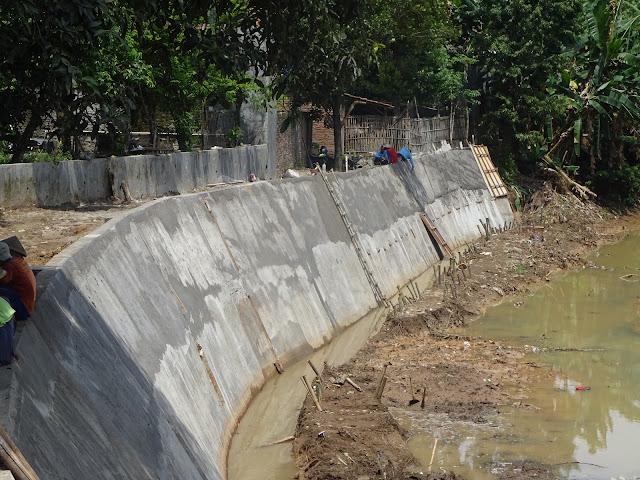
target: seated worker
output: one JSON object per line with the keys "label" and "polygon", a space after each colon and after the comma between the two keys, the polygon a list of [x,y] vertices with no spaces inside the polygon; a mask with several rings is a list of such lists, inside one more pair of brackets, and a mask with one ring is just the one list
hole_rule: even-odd
{"label": "seated worker", "polygon": [[379,164],[384,165],[395,163],[397,163],[398,159],[398,155],[392,147],[383,145],[380,147],[380,151],[374,154],[374,163],[379,159]]}
{"label": "seated worker", "polygon": [[386,165],[388,162],[386,158],[382,152],[379,151],[374,154],[374,165]]}
{"label": "seated worker", "polygon": [[385,145],[381,146],[379,151],[374,154],[374,164],[384,165],[388,164],[388,160],[384,153],[384,146]]}
{"label": "seated worker", "polygon": [[13,336],[15,328],[14,319],[14,311],[9,302],[5,297],[0,297],[0,366],[11,364],[13,353]]}
{"label": "seated worker", "polygon": [[335,161],[333,157],[329,155],[328,149],[323,145],[322,147],[321,145],[319,152],[319,156],[322,162],[324,162],[326,166],[326,170],[329,170],[334,169],[335,165]]}
{"label": "seated worker", "polygon": [[[11,254],[8,246],[5,242],[0,242],[0,266],[6,273],[0,280],[0,289],[5,290],[9,290],[16,295],[30,316],[34,308],[36,292],[36,283],[34,274],[21,256],[14,258]],[[13,306],[16,301],[12,301]],[[15,311],[19,309],[14,307]]]}
{"label": "seated worker", "polygon": [[414,162],[411,151],[406,147],[403,147],[398,153],[398,157],[401,161],[405,161],[407,160],[410,162],[411,166],[411,170],[414,170]]}

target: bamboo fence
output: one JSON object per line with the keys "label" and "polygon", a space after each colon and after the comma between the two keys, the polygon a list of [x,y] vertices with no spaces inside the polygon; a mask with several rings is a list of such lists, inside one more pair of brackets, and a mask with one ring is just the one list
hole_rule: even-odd
{"label": "bamboo fence", "polygon": [[430,152],[440,147],[443,141],[453,144],[466,141],[467,124],[464,116],[455,117],[453,127],[450,120],[451,116],[442,116],[426,118],[388,117],[369,115],[355,115],[347,118],[345,124],[345,152],[354,152],[359,155],[377,151],[383,144],[391,146],[398,150],[406,146],[415,153]]}

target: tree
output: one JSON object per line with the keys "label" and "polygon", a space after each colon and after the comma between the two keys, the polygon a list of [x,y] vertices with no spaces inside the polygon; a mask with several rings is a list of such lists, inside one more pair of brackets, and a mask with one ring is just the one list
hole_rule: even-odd
{"label": "tree", "polygon": [[356,93],[390,101],[399,108],[411,101],[415,100],[425,105],[432,105],[438,107],[448,105],[463,93],[464,77],[463,63],[471,60],[459,54],[454,44],[457,29],[451,18],[451,6],[445,1],[416,2],[412,0],[402,0],[384,1],[378,0],[375,5],[374,24],[377,25],[376,38],[379,43],[375,62],[359,82]]}
{"label": "tree", "polygon": [[266,73],[273,77],[272,88],[276,96],[285,93],[291,95],[292,103],[291,107],[294,112],[303,104],[310,103],[326,112],[330,112],[334,131],[335,158],[342,159],[344,142],[343,123],[352,102],[345,97],[362,73],[374,60],[379,43],[375,39],[376,28],[373,24],[373,1],[365,0],[284,0],[276,4],[263,0],[251,1],[253,11],[263,31],[268,67]]}
{"label": "tree", "polygon": [[[551,94],[562,99],[567,107],[562,129],[557,138],[554,146],[556,163],[560,163],[563,159],[579,161],[583,149],[588,159],[589,175],[594,176],[598,168],[622,168],[630,159],[625,154],[625,145],[636,145],[640,139],[637,129],[640,121],[640,8],[631,2],[611,2],[604,0],[584,0],[584,9],[586,30],[573,52],[573,69],[561,71],[561,84],[549,84]],[[572,129],[574,135],[567,135]],[[599,164],[606,160],[605,166]]]}
{"label": "tree", "polygon": [[32,0],[17,0],[0,6],[0,46],[5,54],[0,63],[0,139],[11,143],[14,163],[20,161],[35,130],[41,127],[45,119],[51,124],[67,150],[71,145],[70,138],[92,125],[94,136],[103,125],[114,135],[127,136],[131,115],[144,109],[152,132],[156,133],[155,118],[158,106],[171,112],[183,147],[188,148],[184,139],[190,139],[191,127],[190,115],[212,96],[218,98],[236,98],[249,83],[247,71],[264,64],[265,53],[260,47],[258,35],[259,26],[253,21],[245,0],[183,0],[179,2],[168,0],[141,1],[137,0],[54,0],[47,2]]}
{"label": "tree", "polygon": [[77,92],[95,87],[95,78],[84,75],[83,65],[92,64],[100,40],[108,35],[113,26],[113,15],[109,0],[97,0],[89,3],[78,0],[61,0],[46,2],[31,0],[19,0],[5,3],[0,7],[0,49],[3,53],[0,63],[0,105],[0,139],[12,143],[12,162],[19,162],[35,130],[41,126],[44,117],[56,112],[73,112],[81,108],[82,98]]}
{"label": "tree", "polygon": [[579,28],[580,0],[479,0],[473,1],[460,2],[460,20],[464,30],[462,35],[468,37],[477,71],[473,74],[475,85],[481,92],[478,114],[474,122],[483,125],[483,136],[498,143],[508,155],[518,152],[523,155],[531,148],[545,142],[544,131],[548,118],[556,116],[562,111],[562,104],[545,93],[545,85],[550,75],[560,70],[568,60],[562,54],[574,44]]}

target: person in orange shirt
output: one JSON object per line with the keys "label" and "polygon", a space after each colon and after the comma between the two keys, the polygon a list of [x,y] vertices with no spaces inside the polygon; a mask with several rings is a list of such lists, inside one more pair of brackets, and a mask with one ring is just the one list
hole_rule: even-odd
{"label": "person in orange shirt", "polygon": [[29,314],[30,315],[34,309],[36,292],[36,285],[35,276],[22,257],[13,258],[7,244],[0,241],[0,268],[6,272],[4,276],[0,279],[0,287],[7,288],[16,294]]}

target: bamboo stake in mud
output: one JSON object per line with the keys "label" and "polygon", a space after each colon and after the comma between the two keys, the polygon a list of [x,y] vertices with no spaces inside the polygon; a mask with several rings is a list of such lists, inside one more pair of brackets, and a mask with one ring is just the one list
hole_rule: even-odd
{"label": "bamboo stake in mud", "polygon": [[437,445],[438,441],[438,439],[436,436],[435,440],[431,458],[430,463],[428,468],[428,472],[431,472],[431,470],[434,458]]}
{"label": "bamboo stake in mud", "polygon": [[455,283],[452,278],[451,285],[451,287],[453,295],[453,298],[457,298],[457,290],[455,284]]}
{"label": "bamboo stake in mud", "polygon": [[441,264],[439,264],[438,267],[438,282],[439,284],[442,283],[441,276]]}
{"label": "bamboo stake in mud", "polygon": [[414,288],[415,294],[416,292],[417,299],[420,299],[421,297],[421,293],[418,286],[417,282],[411,282]]}
{"label": "bamboo stake in mud", "polygon": [[312,360],[308,360],[308,363],[316,375],[320,382],[323,382],[323,379],[320,373],[311,361]]}
{"label": "bamboo stake in mud", "polygon": [[376,390],[376,397],[380,398],[379,397],[378,392],[380,392],[383,382],[384,379],[386,375],[387,367],[392,364],[390,363],[392,362],[386,362],[383,366],[382,374],[381,374],[377,389]]}
{"label": "bamboo stake in mud", "polygon": [[379,392],[377,394],[377,398],[380,399],[382,398],[383,392],[387,382],[387,377],[384,377],[380,386]]}
{"label": "bamboo stake in mud", "polygon": [[425,407],[426,388],[426,386],[425,385],[423,388],[423,392],[421,404],[421,409],[424,409]]}
{"label": "bamboo stake in mud", "polygon": [[418,299],[417,298],[415,295],[415,292],[413,292],[410,284],[407,284],[406,287],[409,292],[410,295],[407,296],[407,298],[414,302]]}
{"label": "bamboo stake in mud", "polygon": [[404,299],[404,296],[401,291],[399,286],[397,286],[398,294],[398,301],[399,305],[403,306],[407,304],[406,303]]}
{"label": "bamboo stake in mud", "polygon": [[308,392],[311,396],[313,400],[318,411],[322,411],[322,408],[316,396],[310,386],[306,378],[307,377],[303,375],[301,378]]}

